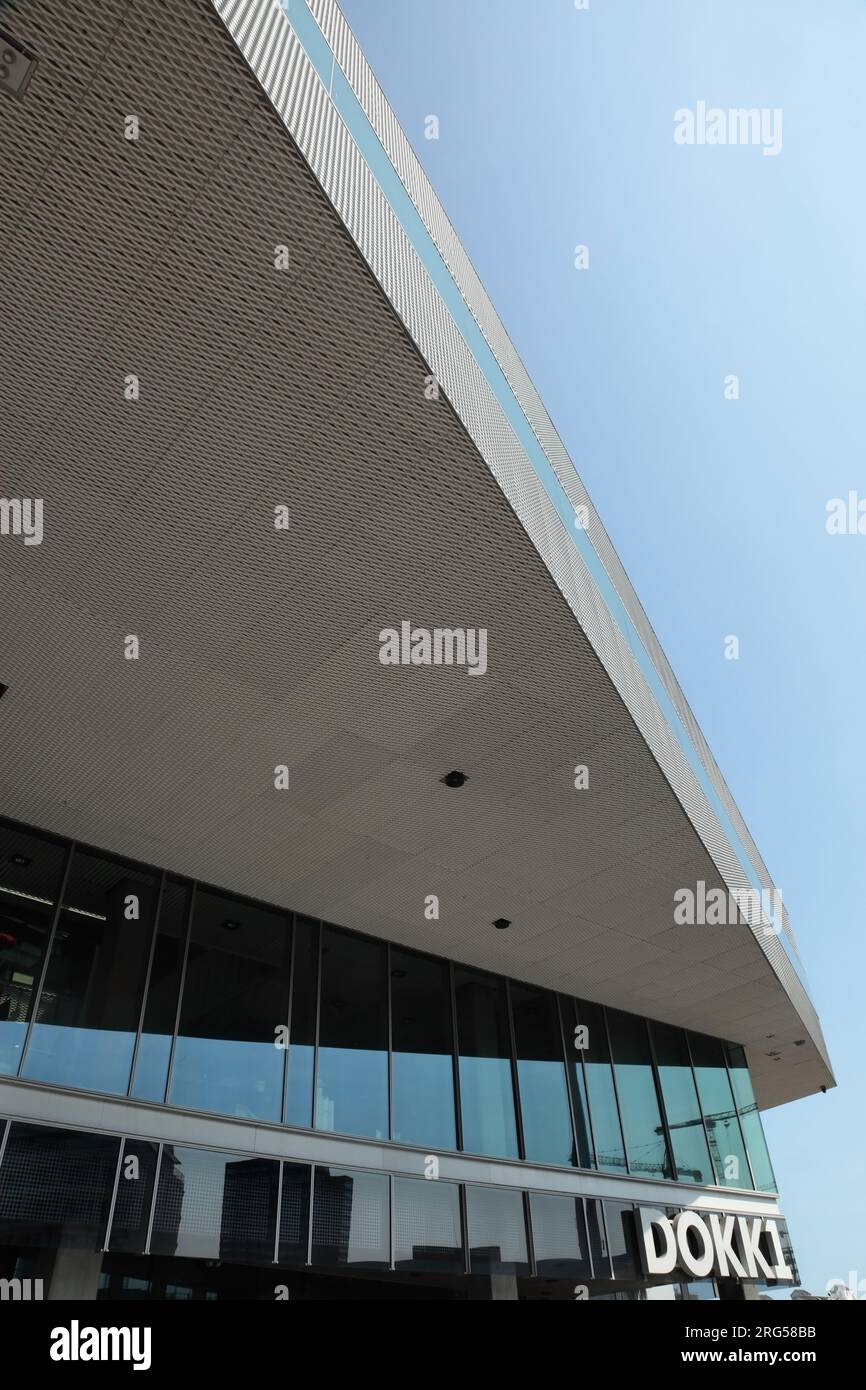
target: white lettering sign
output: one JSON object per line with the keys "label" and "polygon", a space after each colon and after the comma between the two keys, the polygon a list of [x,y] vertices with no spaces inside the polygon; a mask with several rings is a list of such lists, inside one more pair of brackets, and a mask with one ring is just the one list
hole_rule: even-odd
{"label": "white lettering sign", "polygon": [[[680,1269],[695,1279],[704,1279],[716,1274],[724,1278],[776,1279],[792,1281],[794,1276],[785,1261],[776,1220],[768,1217],[752,1217],[713,1213],[706,1215],[687,1209],[671,1219],[660,1209],[640,1207],[638,1213],[642,1260],[647,1275],[666,1275]],[[763,1235],[770,1250],[770,1260],[760,1244]]]}

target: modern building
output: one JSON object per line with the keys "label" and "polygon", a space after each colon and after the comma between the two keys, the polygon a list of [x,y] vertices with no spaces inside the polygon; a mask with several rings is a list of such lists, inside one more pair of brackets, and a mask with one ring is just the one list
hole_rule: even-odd
{"label": "modern building", "polygon": [[0,8],[4,193],[0,208],[4,295],[0,373],[3,432],[0,826],[0,1279],[40,1281],[49,1298],[738,1298],[797,1276],[759,1112],[834,1085],[787,912],[571,461],[335,0],[39,0]]}

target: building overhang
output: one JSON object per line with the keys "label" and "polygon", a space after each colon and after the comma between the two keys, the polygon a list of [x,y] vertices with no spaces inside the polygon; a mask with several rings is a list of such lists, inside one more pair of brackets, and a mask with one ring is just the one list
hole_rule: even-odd
{"label": "building overhang", "polygon": [[[38,59],[24,98],[3,105],[8,196],[0,210],[8,305],[3,328],[4,496],[44,499],[44,539],[0,538],[3,590],[0,812],[44,828],[400,943],[745,1044],[760,1106],[765,1108],[834,1084],[785,913],[748,923],[677,925],[674,895],[682,889],[772,893],[774,887],[568,458],[335,4],[293,0],[288,18],[276,0],[193,0],[158,12],[112,0],[37,1],[4,21]],[[400,627],[487,630],[487,668],[381,664],[381,631]],[[440,781],[453,768],[468,776],[460,789]],[[275,768],[288,768],[288,789],[275,788]]]}

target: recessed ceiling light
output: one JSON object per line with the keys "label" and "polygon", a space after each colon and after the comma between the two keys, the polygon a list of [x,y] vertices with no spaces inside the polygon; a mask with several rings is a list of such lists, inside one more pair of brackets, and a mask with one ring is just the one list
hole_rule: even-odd
{"label": "recessed ceiling light", "polygon": [[236,931],[240,929],[241,923],[235,920],[227,919],[222,922],[223,929],[227,931]]}
{"label": "recessed ceiling light", "polygon": [[503,930],[508,929],[511,925],[510,919],[500,918],[494,920],[492,924],[497,930]]}
{"label": "recessed ceiling light", "polygon": [[806,1044],[806,1039],[801,1039],[794,1042],[794,1046],[800,1047]]}
{"label": "recessed ceiling light", "polygon": [[17,853],[10,856],[10,862],[15,865],[21,867],[29,866],[32,862],[32,858],[19,853]]}
{"label": "recessed ceiling light", "polygon": [[464,773],[455,770],[448,773],[440,779],[442,783],[451,788],[458,788],[463,786],[468,779]]}

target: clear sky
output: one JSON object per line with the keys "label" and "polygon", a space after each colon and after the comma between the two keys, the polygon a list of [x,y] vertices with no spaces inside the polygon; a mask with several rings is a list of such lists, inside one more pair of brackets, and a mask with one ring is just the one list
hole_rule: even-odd
{"label": "clear sky", "polygon": [[[854,1270],[866,1296],[866,1088],[864,1084],[866,824],[866,535],[828,535],[826,503],[853,490],[866,501],[866,229],[864,225],[866,2],[848,0],[590,0],[586,11],[567,0],[340,0],[350,22],[571,453],[791,914],[835,1068],[839,1089],[766,1113],[765,1124],[804,1286],[816,1292]],[[782,109],[781,150],[771,156],[758,145],[676,145],[673,113],[702,101],[709,107]],[[723,657],[728,634],[739,637],[740,660]],[[725,400],[725,377],[738,376],[740,399]],[[589,249],[589,269],[573,267],[578,243]],[[427,116],[439,117],[439,140],[425,139]]]}

